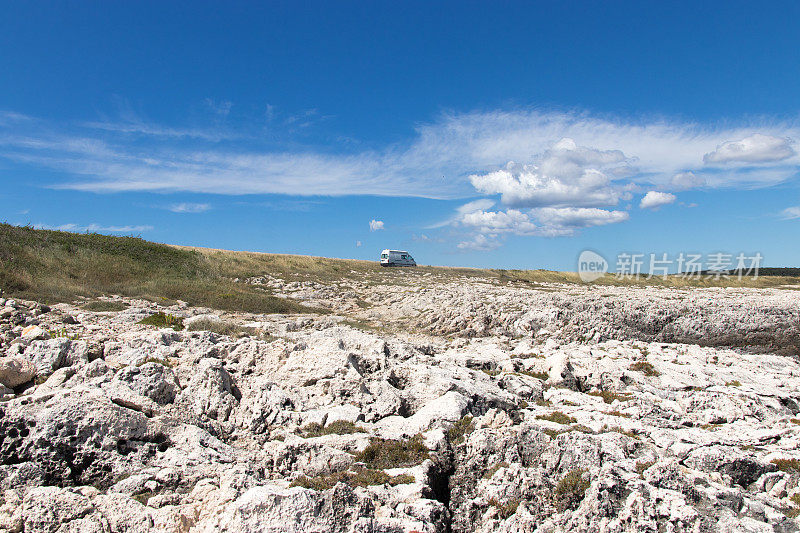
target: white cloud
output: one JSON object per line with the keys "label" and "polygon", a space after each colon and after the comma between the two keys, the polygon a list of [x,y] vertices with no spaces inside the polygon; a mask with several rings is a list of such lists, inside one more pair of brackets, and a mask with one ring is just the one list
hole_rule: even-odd
{"label": "white cloud", "polygon": [[575,228],[583,228],[611,224],[621,222],[629,219],[629,214],[624,211],[610,211],[597,208],[578,208],[571,207],[567,208],[542,208],[535,210],[535,216],[545,227],[563,230]]}
{"label": "white cloud", "polygon": [[527,214],[517,210],[509,209],[506,211],[487,211],[479,210],[461,214],[456,220],[457,223],[471,228],[475,228],[482,233],[498,233],[511,232],[518,235],[530,234],[534,234],[538,228],[530,220]]}
{"label": "white cloud", "polygon": [[794,207],[789,207],[781,211],[781,218],[786,219],[796,219],[800,218],[800,206],[792,206]]}
{"label": "white cloud", "polygon": [[207,203],[176,203],[168,206],[167,209],[173,212],[178,213],[201,213],[207,211],[211,209],[211,205]]}
{"label": "white cloud", "polygon": [[369,225],[370,231],[374,231],[383,230],[384,228],[384,222],[379,220],[372,219],[369,223]]}
{"label": "white cloud", "polygon": [[662,206],[674,203],[677,197],[673,194],[655,191],[648,191],[640,202],[639,208],[644,209],[656,209]]}
{"label": "white cloud", "polygon": [[87,225],[82,225],[74,223],[67,223],[59,225],[35,224],[33,227],[37,229],[41,229],[72,232],[83,233],[121,233],[125,234],[134,233],[142,233],[152,230],[154,226],[146,225],[106,226],[94,223]]}
{"label": "white cloud", "polygon": [[674,175],[670,181],[670,185],[677,190],[686,190],[706,185],[706,180],[701,176],[699,176],[692,172],[681,172]]}
{"label": "white cloud", "polygon": [[[117,123],[106,121],[76,126],[52,124],[36,119],[10,122],[8,113],[0,123],[0,156],[26,165],[54,169],[66,175],[54,186],[99,192],[130,191],[182,191],[225,194],[347,195],[352,194],[438,198],[465,198],[475,194],[470,175],[481,190],[498,192],[513,207],[541,205],[572,207],[611,206],[628,183],[655,188],[668,188],[676,173],[691,172],[711,187],[762,187],[785,181],[798,173],[798,158],[785,139],[800,137],[800,127],[794,122],[748,122],[739,127],[722,128],[665,120],[613,120],[580,113],[516,110],[445,115],[418,127],[415,137],[403,145],[392,145],[368,151],[340,153],[303,148],[282,149],[258,140],[234,147],[219,143],[210,148],[202,142],[231,139],[230,132],[216,128],[183,129],[149,124],[132,115]],[[509,161],[531,162],[511,169],[499,167]],[[738,157],[739,165],[721,166],[720,161]],[[732,139],[741,139],[739,151],[727,144]],[[557,143],[563,138],[573,139],[575,144]],[[705,154],[713,160],[715,164],[703,164]]]}
{"label": "white cloud", "polygon": [[490,251],[499,248],[502,243],[498,241],[496,236],[487,237],[486,235],[481,234],[477,234],[470,240],[460,242],[457,246],[458,249],[468,251]]}
{"label": "white cloud", "polygon": [[753,163],[760,163],[780,161],[794,156],[795,152],[790,145],[790,139],[756,133],[737,141],[728,141],[717,146],[716,150],[705,154],[702,160],[706,163],[719,163],[723,164],[732,162]]}
{"label": "white cloud", "polygon": [[535,164],[523,165],[508,163],[505,169],[470,176],[471,183],[479,191],[486,194],[500,194],[503,204],[519,207],[557,206],[588,206],[615,205],[623,194],[622,187],[612,185],[611,173],[627,160],[620,150],[600,150],[579,146],[572,139],[563,138],[540,156]]}
{"label": "white cloud", "polygon": [[356,243],[356,247],[360,247],[362,246],[362,242],[359,240],[357,240]]}

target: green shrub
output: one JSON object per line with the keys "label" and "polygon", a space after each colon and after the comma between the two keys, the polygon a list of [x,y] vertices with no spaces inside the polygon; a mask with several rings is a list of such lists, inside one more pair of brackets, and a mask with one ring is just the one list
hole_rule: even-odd
{"label": "green shrub", "polygon": [[422,436],[419,434],[409,439],[401,440],[371,438],[369,445],[355,456],[356,461],[365,463],[370,468],[382,469],[411,466],[419,464],[429,458],[429,451],[424,444]]}
{"label": "green shrub", "polygon": [[452,425],[447,431],[447,436],[450,443],[456,445],[464,441],[465,436],[475,430],[474,422],[472,416],[466,415]]}
{"label": "green shrub", "polygon": [[339,434],[337,435],[360,433],[366,432],[366,430],[349,421],[340,420],[324,426],[318,423],[311,423],[298,430],[298,433],[305,438],[310,438],[334,434]]}
{"label": "green shrub", "polygon": [[184,330],[183,318],[174,316],[170,314],[166,314],[163,312],[158,312],[139,321],[138,324],[154,326],[163,328],[164,327],[170,327],[176,331]]}
{"label": "green shrub", "polygon": [[555,489],[554,495],[556,508],[561,512],[570,509],[574,509],[578,506],[585,496],[585,491],[590,487],[590,482],[584,478],[585,469],[574,469],[566,474],[559,482]]}

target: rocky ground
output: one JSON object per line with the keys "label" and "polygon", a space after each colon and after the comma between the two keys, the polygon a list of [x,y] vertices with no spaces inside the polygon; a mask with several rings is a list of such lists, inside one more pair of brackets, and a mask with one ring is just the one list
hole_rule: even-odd
{"label": "rocky ground", "polygon": [[[328,315],[291,316],[231,314],[174,303],[109,298],[108,311],[87,311],[85,306],[0,299],[0,531],[282,531],[336,532],[799,531],[800,505],[800,292],[794,287],[767,289],[693,289],[506,284],[473,278],[444,278],[408,271],[399,285],[356,276],[330,283],[286,281],[270,276],[239,281],[331,311]],[[138,324],[159,311],[174,328]]]}

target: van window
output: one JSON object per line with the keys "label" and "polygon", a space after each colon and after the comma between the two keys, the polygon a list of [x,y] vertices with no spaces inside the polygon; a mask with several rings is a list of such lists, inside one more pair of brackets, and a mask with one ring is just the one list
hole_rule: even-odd
{"label": "van window", "polygon": [[388,258],[388,254],[381,254],[381,258]]}

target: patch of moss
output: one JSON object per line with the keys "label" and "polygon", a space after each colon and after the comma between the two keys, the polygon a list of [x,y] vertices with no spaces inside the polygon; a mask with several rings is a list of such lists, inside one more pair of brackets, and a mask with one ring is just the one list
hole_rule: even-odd
{"label": "patch of moss", "polygon": [[356,461],[365,463],[368,467],[381,469],[412,466],[419,464],[429,457],[429,450],[424,444],[422,435],[419,434],[411,438],[404,440],[399,440],[375,438],[371,438],[369,445],[355,456]]}
{"label": "patch of moss", "polygon": [[297,431],[302,437],[307,438],[317,437],[327,435],[335,434],[340,435],[347,434],[362,433],[367,431],[350,421],[339,420],[325,426],[318,423],[310,423]]}
{"label": "patch of moss", "polygon": [[566,425],[577,422],[575,418],[565,414],[559,411],[554,412],[549,414],[543,415],[539,415],[535,418],[542,420],[545,420]]}
{"label": "patch of moss", "polygon": [[138,324],[154,326],[163,328],[166,327],[170,327],[176,331],[184,330],[183,318],[162,312],[158,312],[139,321]]}

